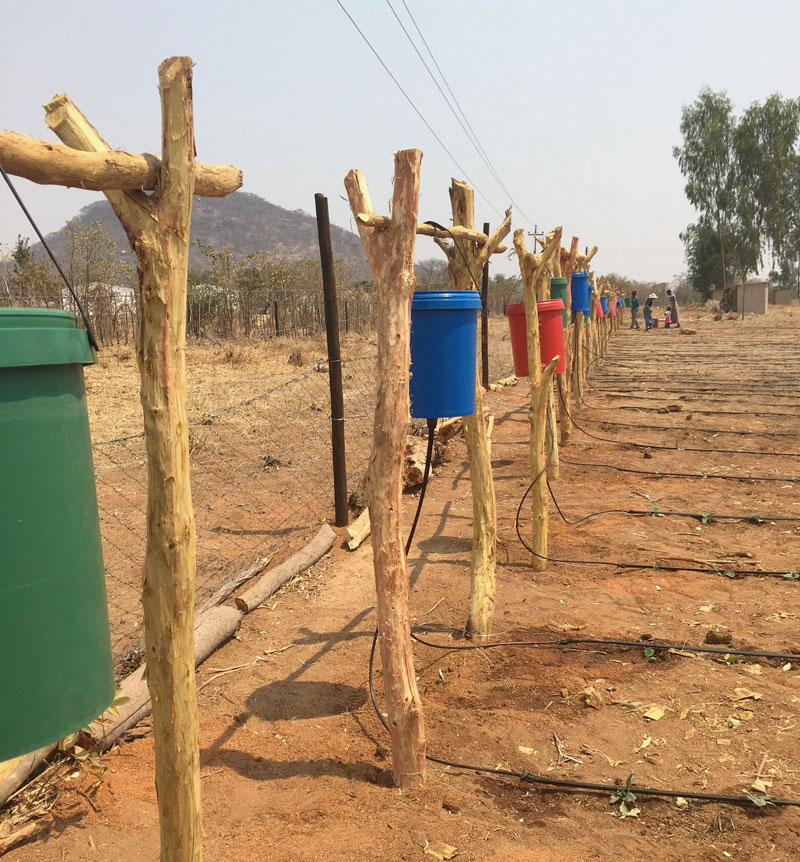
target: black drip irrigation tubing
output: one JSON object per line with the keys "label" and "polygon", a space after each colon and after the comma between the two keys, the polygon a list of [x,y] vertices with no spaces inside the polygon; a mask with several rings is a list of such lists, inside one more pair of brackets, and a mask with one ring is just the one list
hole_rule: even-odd
{"label": "black drip irrigation tubing", "polygon": [[778,437],[790,437],[795,438],[800,437],[800,433],[796,432],[762,431],[710,428],[692,425],[680,426],[668,426],[625,422],[585,417],[582,421],[629,428],[678,432],[687,431],[701,433],[723,434],[747,436]]}
{"label": "black drip irrigation tubing", "polygon": [[[419,642],[438,649],[480,649],[505,646],[561,647],[569,643],[589,645],[601,644],[659,649],[676,649],[684,651],[727,654],[788,660],[799,660],[800,656],[790,653],[727,650],[711,647],[703,647],[655,642],[583,638],[562,638],[557,641],[537,642],[500,642],[459,646],[440,645],[423,640],[411,629],[411,637]],[[605,784],[547,777],[525,771],[517,771],[463,763],[427,754],[426,761],[452,769],[457,769],[483,774],[515,778],[521,782],[558,789],[581,791],[605,795],[620,788],[620,784]],[[637,795],[667,798],[681,798],[746,806],[755,804],[754,797],[645,787],[630,785],[627,790]],[[410,549],[420,515],[430,473],[435,421],[428,420],[429,435],[425,469],[417,507],[405,548],[406,556]],[[391,734],[391,729],[378,704],[374,684],[374,665],[378,634],[377,628],[373,635],[369,657],[368,685],[371,702],[376,715],[386,731]],[[800,801],[763,796],[759,800],[759,805],[769,804],[786,807],[800,807]],[[516,527],[520,541],[518,509]],[[536,479],[526,493],[520,506],[534,484]],[[546,466],[536,480],[546,471]],[[550,436],[554,440],[553,428]],[[552,456],[552,445],[548,465]]]}
{"label": "black drip irrigation tubing", "polygon": [[568,526],[576,526],[599,516],[610,514],[618,514],[642,517],[678,517],[694,519],[706,523],[725,520],[761,524],[767,522],[800,522],[800,517],[759,515],[756,513],[749,515],[701,513],[695,512],[629,509],[615,509],[599,510],[571,521],[565,516],[556,498],[549,480],[547,480],[547,488],[560,517]]}
{"label": "black drip irrigation tubing", "polygon": [[[521,534],[520,525],[520,517],[524,503],[532,490],[545,474],[551,462],[554,450],[555,432],[550,418],[551,445],[545,464],[523,494],[518,506],[515,518],[515,530],[519,541],[528,552],[540,559],[549,562],[571,565],[593,565],[628,570],[654,570],[668,572],[695,572],[707,574],[718,574],[733,579],[743,576],[751,576],[772,577],[795,581],[800,580],[800,572],[794,568],[787,570],[766,570],[723,568],[719,567],[713,568],[695,566],[663,564],[659,561],[647,563],[639,563],[624,561],[609,561],[594,559],[577,559],[557,558],[540,554],[530,547]],[[649,511],[644,513],[655,517],[660,513]],[[568,525],[569,523],[559,508],[559,513]],[[625,510],[608,510],[608,512],[621,512]],[[698,513],[700,521],[704,517],[703,513]]]}
{"label": "black drip irrigation tubing", "polygon": [[721,454],[743,454],[767,457],[800,457],[800,452],[777,452],[740,449],[723,449],[707,447],[674,446],[619,440],[594,434],[580,425],[568,409],[563,393],[560,378],[557,386],[564,411],[576,428],[588,437],[603,442],[642,449],[650,449],[670,451],[676,451],[699,452]]}
{"label": "black drip irrigation tubing", "polygon": [[567,460],[560,454],[560,463],[570,466],[600,469],[606,469],[658,478],[683,478],[699,480],[714,479],[747,482],[766,482],[770,481],[795,484],[800,481],[799,477],[769,476],[756,476],[732,474],[722,474],[701,472],[695,473],[650,471],[608,464],[604,463],[600,464]]}

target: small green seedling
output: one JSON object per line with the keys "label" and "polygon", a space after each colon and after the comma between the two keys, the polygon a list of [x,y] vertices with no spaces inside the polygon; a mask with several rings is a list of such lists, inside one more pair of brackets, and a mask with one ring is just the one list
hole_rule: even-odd
{"label": "small green seedling", "polygon": [[654,648],[650,647],[645,647],[643,650],[644,659],[648,662],[653,662],[657,660],[656,652]]}
{"label": "small green seedling", "polygon": [[752,523],[759,524],[764,523],[764,519],[760,517],[757,513],[754,513],[749,519]]}
{"label": "small green seedling", "polygon": [[628,777],[624,786],[615,790],[610,797],[610,805],[617,805],[621,817],[637,816],[639,812],[638,808],[634,807],[637,800],[636,796],[631,790],[634,775],[632,772]]}
{"label": "small green seedling", "polygon": [[662,564],[661,561],[657,560],[652,563],[652,565],[653,569],[657,570],[661,569]]}
{"label": "small green seedling", "polygon": [[763,810],[767,805],[774,805],[769,796],[762,794],[754,793],[753,791],[743,788],[742,792],[759,810]]}
{"label": "small green seedling", "polygon": [[783,575],[784,579],[795,580],[800,580],[800,571],[794,568],[792,568]]}
{"label": "small green seedling", "polygon": [[711,518],[710,514],[706,513],[701,513],[701,517],[700,519],[702,524],[706,524],[710,523],[712,519]]}
{"label": "small green seedling", "polygon": [[655,504],[653,504],[650,509],[650,512],[653,517],[663,517],[663,516],[660,512],[659,507]]}
{"label": "small green seedling", "polygon": [[708,476],[706,472],[701,470],[700,472],[699,470],[699,474],[702,479],[707,479]]}
{"label": "small green seedling", "polygon": [[736,571],[730,569],[726,570],[722,570],[718,565],[712,563],[712,569],[715,573],[728,578],[732,579],[736,579],[737,575]]}

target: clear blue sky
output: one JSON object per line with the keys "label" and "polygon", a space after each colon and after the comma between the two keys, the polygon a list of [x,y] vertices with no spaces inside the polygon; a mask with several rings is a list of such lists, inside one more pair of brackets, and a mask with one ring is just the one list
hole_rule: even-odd
{"label": "clear blue sky", "polygon": [[[500,4],[406,0],[496,169],[520,206],[540,228],[563,224],[566,235],[600,247],[596,268],[644,279],[667,280],[684,268],[679,232],[693,218],[671,150],[679,141],[680,110],[705,84],[727,91],[739,109],[776,91],[798,96],[797,34],[800,30],[800,5],[794,0],[673,0],[658,2],[627,0],[576,0],[566,5],[520,0]],[[157,66],[167,56],[186,53],[195,60],[194,94],[198,159],[235,164],[244,170],[244,189],[290,209],[312,210],[315,191],[329,195],[334,223],[351,225],[341,180],[351,167],[364,169],[376,209],[386,213],[391,193],[392,151],[412,146],[423,149],[421,218],[448,222],[450,176],[464,177],[404,100],[334,0],[226,2],[50,2],[5,4],[0,62],[2,127],[50,139],[40,106],[54,94],[67,91],[111,144],[135,152],[160,150]],[[472,180],[499,211],[509,203],[443,103],[384,0],[342,0]],[[39,186],[18,179],[18,187],[45,232],[55,230],[97,194]],[[0,249],[30,231],[5,187],[0,188]],[[475,221],[498,223],[499,214],[478,196]],[[429,240],[418,238],[418,259],[441,254]],[[516,273],[516,261],[494,259],[501,271]],[[401,0],[391,0],[398,13],[408,22]],[[517,212],[514,226],[533,227]]]}

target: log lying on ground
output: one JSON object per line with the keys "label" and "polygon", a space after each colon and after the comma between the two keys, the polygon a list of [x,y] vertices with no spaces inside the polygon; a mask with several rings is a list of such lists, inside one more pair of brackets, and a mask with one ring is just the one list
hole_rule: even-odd
{"label": "log lying on ground", "polygon": [[347,548],[352,551],[357,549],[370,534],[371,527],[368,508],[365,508],[354,522],[349,525],[346,532],[348,537]]}
{"label": "log lying on ground", "polygon": [[[427,451],[427,440],[419,437],[409,435],[406,439],[405,458],[402,475],[404,488],[411,489],[416,488],[421,485],[424,475],[424,470]],[[443,450],[442,444],[434,440],[431,464],[431,469],[441,463]]]}
{"label": "log lying on ground", "polygon": [[[161,158],[151,154],[133,154],[120,150],[112,150],[102,153],[81,152],[63,144],[29,137],[10,131],[0,131],[0,162],[8,173],[40,184],[59,185],[99,191],[114,190],[153,190],[157,188],[161,169]],[[195,195],[224,198],[242,186],[242,171],[235,167],[215,165],[195,162]]]}
{"label": "log lying on ground", "polygon": [[[123,681],[119,697],[129,697],[129,701],[118,708],[117,714],[107,713],[97,722],[92,723],[92,730],[101,752],[109,749],[124,733],[150,714],[152,707],[145,677],[146,665],[142,665]],[[283,563],[266,573],[241,599],[251,612],[283,585],[315,563],[331,549],[335,540],[335,533],[326,523],[310,543]],[[198,615],[195,622],[195,663],[198,667],[205,660],[238,629],[245,614],[238,602],[236,607],[218,606]],[[58,745],[51,745],[21,757],[4,776],[0,771],[0,807],[29,779],[45,759],[57,749]]]}
{"label": "log lying on ground", "polygon": [[518,379],[515,375],[511,375],[489,384],[489,391],[499,391],[506,387],[509,387],[517,385]]}

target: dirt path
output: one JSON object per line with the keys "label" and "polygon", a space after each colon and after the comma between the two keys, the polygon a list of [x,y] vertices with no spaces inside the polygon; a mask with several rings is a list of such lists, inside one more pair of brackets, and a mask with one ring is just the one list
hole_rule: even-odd
{"label": "dirt path", "polygon": [[[800,570],[800,525],[770,520],[769,516],[800,517],[797,483],[800,447],[797,308],[742,322],[682,319],[698,334],[622,332],[613,339],[610,360],[598,365],[578,423],[602,442],[577,431],[553,491],[570,521],[599,509],[642,509],[645,516],[610,514],[569,527],[551,510],[552,555],[594,563],[554,565],[535,575],[514,532],[515,512],[527,484],[525,387],[489,394],[488,407],[497,417],[493,450],[500,523],[497,631],[503,641],[557,634],[701,644],[712,632],[739,648],[799,652],[800,583],[789,577],[724,577],[726,569]],[[248,617],[238,635],[199,671],[206,860],[423,860],[442,843],[458,848],[458,859],[481,860],[784,860],[796,858],[800,821],[798,809],[746,808],[640,797],[638,817],[619,818],[607,795],[568,794],[452,769],[433,769],[423,791],[401,793],[391,788],[387,741],[368,701],[366,667],[374,618],[371,550],[368,545],[351,555],[339,549]],[[798,665],[764,659],[738,663],[680,652],[647,658],[642,649],[614,647],[445,651],[419,645],[416,654],[430,753],[462,762],[597,782],[624,781],[631,772],[641,786],[739,794],[759,777],[773,797],[800,798]],[[97,787],[86,771],[58,784],[60,796],[46,820],[47,838],[7,854],[10,860],[156,859],[158,850],[151,737],[128,741],[105,758],[108,769]],[[465,448],[459,439],[432,482],[410,559],[416,622],[461,626],[467,603],[471,508]],[[672,510],[761,517],[764,523],[659,517]],[[667,572],[652,565],[689,558],[708,572]],[[619,560],[643,562],[649,569],[625,571],[599,563]],[[716,473],[762,476],[775,481],[733,481],[712,478]],[[583,691],[591,685],[602,701],[586,707]],[[693,451],[689,448],[750,450],[761,454]],[[658,478],[666,472],[691,473],[693,478]],[[650,475],[615,471],[612,466],[648,471]],[[447,634],[435,633],[429,639],[447,644]],[[632,448],[630,442],[670,448]],[[660,413],[670,403],[682,410]]]}

